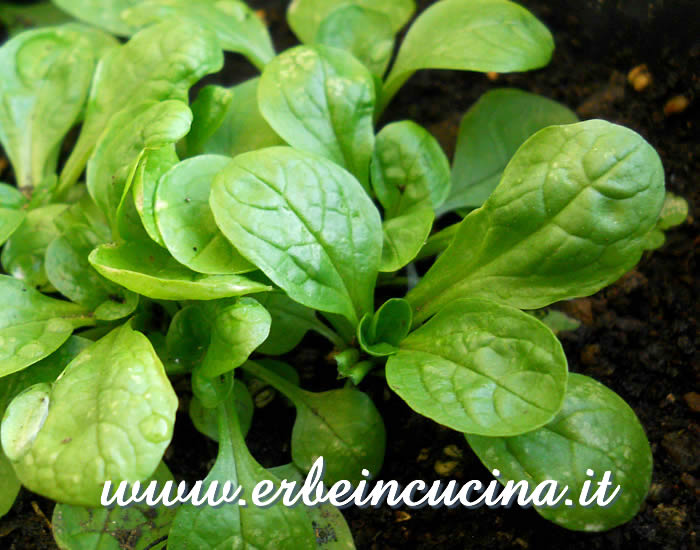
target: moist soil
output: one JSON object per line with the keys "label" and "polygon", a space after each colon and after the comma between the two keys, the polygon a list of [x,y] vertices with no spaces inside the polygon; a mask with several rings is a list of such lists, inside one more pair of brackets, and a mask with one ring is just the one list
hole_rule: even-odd
{"label": "moist soil", "polygon": [[[665,166],[667,188],[690,201],[690,217],[684,225],[667,233],[667,242],[661,249],[645,255],[635,269],[613,285],[591,297],[555,305],[581,321],[577,331],[560,334],[572,371],[592,376],[621,395],[635,411],[647,433],[655,459],[651,491],[637,516],[626,524],[601,534],[571,532],[545,521],[534,510],[513,509],[347,509],[345,513],[359,549],[628,549],[695,549],[700,487],[700,412],[697,260],[700,157],[699,129],[700,121],[700,8],[694,0],[543,1],[520,0],[552,30],[557,46],[550,66],[524,74],[496,75],[446,71],[421,71],[411,79],[395,99],[381,123],[410,118],[432,130],[451,156],[461,116],[486,90],[503,86],[517,87],[555,99],[576,110],[582,119],[601,118],[635,129],[657,149]],[[492,480],[491,475],[468,447],[463,436],[416,414],[388,389],[381,377],[369,377],[362,386],[374,399],[386,423],[388,442],[382,479],[394,479],[404,484],[414,480]],[[11,549],[55,548],[49,527],[53,503],[23,490],[13,510],[0,521],[0,547]],[[252,453],[266,467],[290,462],[289,441],[294,415],[285,400],[277,396],[256,412],[249,438]],[[203,478],[217,453],[215,444],[199,434],[184,413],[179,413],[175,438],[165,457],[176,477],[192,481]],[[326,341],[310,336],[286,359],[299,369],[303,386],[315,391],[337,387]],[[266,18],[279,51],[296,43],[284,20],[285,1],[250,1]],[[231,84],[255,74],[238,56],[228,56],[226,70],[207,81]],[[637,92],[627,79],[628,72],[645,63],[652,79],[646,88]],[[185,384],[181,393],[185,412],[188,397]],[[418,1],[421,10],[432,2]]]}

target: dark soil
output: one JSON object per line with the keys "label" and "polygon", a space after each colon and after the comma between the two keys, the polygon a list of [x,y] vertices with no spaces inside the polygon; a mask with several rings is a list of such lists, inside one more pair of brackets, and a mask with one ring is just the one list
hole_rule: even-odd
{"label": "dark soil", "polygon": [[[584,323],[576,332],[561,334],[571,371],[590,375],[614,390],[632,406],[646,430],[654,455],[655,465],[651,492],[640,512],[631,522],[605,533],[589,534],[566,531],[542,519],[535,511],[522,509],[436,510],[348,509],[345,513],[360,549],[614,549],[621,548],[682,550],[695,548],[700,486],[699,357],[697,261],[700,157],[699,133],[700,117],[700,8],[694,0],[543,1],[520,0],[550,27],[558,46],[551,64],[540,71],[489,78],[482,74],[424,70],[412,78],[397,97],[382,122],[411,118],[431,129],[451,155],[461,116],[482,93],[496,86],[514,86],[550,97],[576,109],[582,119],[601,118],[628,126],[643,135],[659,151],[665,167],[667,188],[685,197],[692,206],[688,223],[668,233],[665,247],[645,256],[636,269],[612,286],[591,297],[558,305]],[[377,376],[362,383],[383,413],[388,435],[388,449],[381,477],[405,484],[417,478],[430,482],[441,477],[435,470],[451,470],[444,479],[491,481],[491,476],[468,447],[462,436],[414,413]],[[288,442],[294,415],[278,397],[256,412],[249,442],[254,454],[266,467],[289,462]],[[0,522],[0,548],[50,548],[54,546],[46,523],[32,505],[33,501],[50,519],[51,503],[23,490],[15,509]],[[166,460],[176,475],[189,480],[203,479],[216,451],[215,444],[197,433],[182,413]],[[299,368],[305,388],[320,390],[335,386],[334,370],[325,357],[330,350],[325,342],[309,337],[289,360]],[[278,50],[295,43],[282,17],[285,1],[264,0],[250,3],[265,10]],[[653,82],[639,93],[626,81],[628,71],[647,63]],[[219,82],[232,83],[254,72],[233,55]],[[665,115],[666,102],[681,94],[690,102],[684,111]]]}

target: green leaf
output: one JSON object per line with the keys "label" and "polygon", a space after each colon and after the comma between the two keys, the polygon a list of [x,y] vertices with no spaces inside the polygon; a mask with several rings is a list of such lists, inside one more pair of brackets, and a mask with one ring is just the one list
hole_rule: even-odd
{"label": "green leaf", "polygon": [[[216,409],[208,408],[204,407],[200,399],[194,396],[190,402],[189,415],[194,425],[199,432],[216,441],[219,441],[218,426],[218,414]],[[238,382],[234,384],[232,396],[240,424],[242,435],[246,437],[251,425],[255,407],[253,400],[245,384]]]}
{"label": "green leaf", "polygon": [[[0,419],[4,414],[7,404],[19,393],[31,385],[55,381],[67,364],[92,342],[79,337],[72,336],[56,351],[31,367],[4,377],[0,386]],[[0,517],[6,514],[12,506],[20,489],[21,485],[8,458],[0,447]]]}
{"label": "green leaf", "polygon": [[[207,505],[197,507],[187,504],[179,508],[168,539],[168,546],[174,548],[197,548],[203,550],[230,548],[273,548],[277,550],[311,550],[315,548],[313,531],[302,506],[286,507],[279,502],[270,507],[262,508],[250,505],[240,506],[235,502],[215,508]],[[281,482],[256,462],[246,447],[232,400],[228,399],[223,401],[218,410],[219,436],[219,450],[215,464],[204,481],[204,487],[208,488],[213,481],[222,483],[229,481],[236,487],[252,488],[262,480],[271,480],[276,487]],[[221,496],[220,486],[215,495]]]}
{"label": "green leaf", "polygon": [[[143,150],[164,147],[177,141],[186,135],[189,130],[192,119],[192,115],[187,105],[179,100],[157,101],[148,101],[125,109],[112,117],[100,139],[87,166],[87,186],[91,196],[113,227],[117,220],[117,211],[134,175],[134,168]],[[125,200],[131,199],[128,194]]]}
{"label": "green leaf", "polygon": [[[222,125],[233,103],[234,91],[217,85],[207,85],[200,90],[195,101],[191,105],[193,116],[193,122],[190,131],[185,139],[187,156],[193,156],[203,154],[205,148],[216,132]],[[240,105],[236,101],[235,108],[240,109]]]}
{"label": "green leaf", "polygon": [[116,484],[123,480],[133,481],[146,479],[153,474],[171,438],[178,401],[159,360],[147,338],[126,325],[116,329],[80,353],[68,366],[53,386],[35,385],[16,397],[9,406],[2,424],[2,446],[13,465],[20,481],[32,491],[60,502],[84,506],[99,506],[103,484],[107,479]]}
{"label": "green leaf", "polygon": [[16,278],[24,281],[32,287],[46,289],[49,283],[44,264],[47,247],[60,233],[55,220],[68,206],[63,204],[53,204],[28,211],[21,224],[7,241],[0,255],[3,269],[9,274]]}
{"label": "green leaf", "polygon": [[78,179],[100,136],[114,114],[125,108],[150,101],[178,100],[187,103],[189,87],[207,74],[218,71],[223,64],[223,57],[216,36],[189,20],[173,19],[147,28],[139,32],[125,44],[108,52],[100,61],[92,86],[85,113],[85,118],[79,138],[61,174],[59,189],[63,193]]}
{"label": "green leaf", "polygon": [[158,183],[161,177],[180,161],[176,153],[174,144],[169,144],[162,147],[147,149],[143,151],[137,163],[132,182],[132,194],[134,206],[139,215],[141,222],[149,237],[158,244],[166,247],[157,225],[155,211],[155,196]]}
{"label": "green leaf", "polygon": [[[122,547],[126,543],[129,549],[138,550],[152,550],[164,548],[165,540],[162,544],[152,545],[167,535],[178,508],[169,508],[162,505],[151,507],[144,503],[138,503],[128,507],[116,506],[108,509],[103,507],[91,508],[60,503],[55,506],[52,518],[53,535],[59,548],[67,550],[112,550]],[[144,486],[153,480],[157,481],[159,491],[167,481],[175,480],[165,464],[161,462],[152,477],[144,482]]]}
{"label": "green leaf", "polygon": [[[316,536],[316,548],[323,550],[355,550],[352,534],[348,525],[341,511],[330,503],[325,503],[313,507],[303,506],[314,528]],[[304,479],[299,470],[292,462],[285,465],[272,468],[267,470],[280,479],[297,482],[297,492],[303,487]]]}
{"label": "green leaf", "polygon": [[0,275],[0,297],[3,307],[0,311],[0,378],[33,364],[54,352],[67,340],[75,328],[90,325],[94,323],[87,310],[78,305],[44,296],[23,282],[5,275]]}
{"label": "green leaf", "polygon": [[62,10],[76,18],[106,30],[116,35],[126,36],[132,33],[134,29],[123,20],[120,16],[121,12],[127,8],[138,4],[142,0],[51,0]]}
{"label": "green leaf", "polygon": [[664,231],[684,223],[688,215],[689,207],[687,201],[681,197],[666,191],[664,203],[655,226],[647,235],[645,239],[645,250],[654,250],[660,248],[665,243],[666,239]]}
{"label": "green leaf", "polygon": [[284,142],[274,131],[263,117],[258,106],[257,94],[259,78],[254,78],[237,85],[230,89],[233,94],[233,99],[220,126],[202,146],[201,153],[226,155],[232,157],[239,154],[264,148],[284,144]]}
{"label": "green leaf", "polygon": [[155,215],[159,231],[167,248],[176,260],[196,272],[208,274],[236,274],[252,271],[256,268],[243,258],[217,227],[209,205],[210,189],[215,175],[226,167],[231,160],[229,157],[214,155],[203,155],[185,160],[176,165],[161,178],[156,188]]}
{"label": "green leaf", "polygon": [[266,291],[271,287],[240,275],[205,275],[194,272],[178,263],[168,252],[154,243],[134,241],[117,244],[101,245],[90,253],[88,259],[95,269],[106,278],[132,291],[157,300],[209,300]]}
{"label": "green leaf", "polygon": [[567,384],[567,362],[560,343],[548,328],[533,317],[514,308],[479,299],[464,299],[451,302],[432,319],[401,342],[399,353],[390,357],[386,367],[386,376],[389,386],[415,411],[457,431],[493,436],[514,435],[533,430],[551,421],[561,407]]}
{"label": "green leaf", "polygon": [[289,25],[301,42],[308,43],[313,40],[320,25],[335,10],[343,5],[350,4],[380,11],[389,17],[394,34],[401,29],[411,17],[415,10],[414,0],[387,0],[380,2],[373,0],[295,0],[288,6],[287,19]]}
{"label": "green leaf", "polygon": [[24,196],[16,187],[0,182],[0,246],[4,244],[20,226],[25,219],[27,213],[22,209],[26,203]]}
{"label": "green leaf", "polygon": [[271,292],[260,295],[257,299],[268,311],[271,317],[271,323],[269,335],[263,344],[258,347],[258,351],[267,355],[282,355],[292,350],[298,345],[309,330],[319,330],[323,333],[323,326],[317,317],[315,311],[292,300],[286,294],[279,292]]}
{"label": "green leaf", "polygon": [[[652,455],[645,433],[633,411],[617,394],[589,377],[572,373],[562,409],[552,422],[533,432],[509,438],[496,438],[467,435],[467,440],[487,468],[501,470],[500,482],[526,480],[531,488],[546,480],[555,480],[559,485],[558,492],[565,484],[569,489],[568,495],[573,501],[572,506],[562,505],[556,508],[534,507],[543,517],[568,529],[584,531],[605,531],[630,520],[638,511],[649,489],[652,469]],[[604,507],[598,505],[584,506],[577,501],[585,481],[600,481],[605,471],[613,472],[612,487],[621,486],[619,494],[612,504]],[[594,479],[585,474],[588,469],[594,470]],[[589,497],[597,488],[594,482]]]}
{"label": "green leaf", "polygon": [[139,28],[174,17],[185,18],[213,31],[219,39],[222,49],[243,54],[257,67],[262,69],[275,55],[270,36],[264,23],[244,2],[236,0],[199,0],[195,2],[191,0],[147,0],[138,3],[121,13],[121,19],[134,27]]}
{"label": "green leaf", "polygon": [[394,32],[391,19],[388,15],[377,10],[376,6],[369,8],[353,4],[345,4],[335,9],[322,20],[315,34],[314,42],[328,46],[346,50],[365,65],[375,78],[376,83],[381,84],[381,79],[386,71],[394,49]]}
{"label": "green leaf", "polygon": [[428,131],[411,121],[405,120],[387,125],[378,134],[372,158],[371,170],[372,186],[385,211],[385,217],[392,218],[406,212],[417,205],[430,204],[435,210],[443,203],[450,190],[450,181],[449,162],[439,143]]}
{"label": "green leaf", "polygon": [[269,383],[293,402],[298,412],[292,434],[292,460],[302,471],[307,472],[319,456],[323,456],[326,466],[324,482],[328,487],[340,480],[348,480],[355,485],[364,478],[361,474],[362,469],[367,469],[373,477],[382,467],[386,442],[386,434],[382,418],[368,395],[352,387],[348,387],[317,393],[305,391],[260,365],[249,361],[242,366],[248,373]]}
{"label": "green leaf", "polygon": [[379,272],[395,272],[410,263],[418,254],[425,244],[430,234],[435,216],[433,209],[427,205],[417,205],[396,217],[385,219],[382,226],[383,236],[382,255]]}
{"label": "green leaf", "polygon": [[46,273],[51,284],[60,292],[72,301],[96,312],[96,318],[103,320],[116,320],[130,315],[135,309],[138,303],[138,296],[108,281],[98,274],[88,261],[88,255],[96,246],[102,242],[98,235],[89,227],[84,225],[74,225],[60,236],[52,241],[46,252]]}
{"label": "green leaf", "polygon": [[210,340],[212,319],[207,317],[207,312],[199,305],[189,305],[177,312],[172,319],[166,335],[166,350],[169,358],[188,372],[201,362],[205,354]]}
{"label": "green leaf", "polygon": [[4,1],[0,2],[0,20],[7,27],[9,35],[12,37],[21,32],[36,27],[43,27],[57,25],[72,21],[71,17],[56,7],[49,0],[44,0],[34,4],[24,5],[17,5],[11,2]]}
{"label": "green leaf", "polygon": [[373,292],[381,251],[380,214],[358,182],[347,172],[324,158],[283,147],[276,147],[239,155],[216,178],[211,191],[210,204],[217,224],[224,234],[246,258],[256,265],[294,300],[309,307],[342,315],[355,324],[363,314],[373,310]]}
{"label": "green leaf", "polygon": [[407,298],[416,311],[416,320],[421,322],[457,298],[464,296],[484,297],[524,309],[536,309],[560,300],[589,295],[615,281],[638,261],[644,249],[645,237],[656,221],[664,199],[663,169],[657,153],[643,138],[631,130],[600,120],[593,120],[571,125],[545,128],[526,141],[507,166],[500,184],[485,203],[463,220],[453,241]]}
{"label": "green leaf", "polygon": [[96,64],[101,54],[117,45],[117,41],[107,35],[80,25],[71,25],[42,28],[21,33],[4,44],[0,50],[0,140],[13,167],[18,187],[31,191],[55,172],[60,145],[65,135],[75,123],[83,110]]}
{"label": "green leaf", "polygon": [[443,0],[432,5],[417,18],[410,28],[400,48],[395,62],[385,84],[381,104],[386,105],[405,82],[415,71],[422,69],[445,69],[503,73],[524,71],[542,67],[549,62],[554,46],[553,38],[545,26],[523,7],[507,0]]}
{"label": "green leaf", "polygon": [[287,50],[269,63],[263,72],[258,89],[258,96],[260,111],[272,128],[293,147],[323,156],[348,170],[368,189],[369,163],[374,144],[373,121],[375,94],[373,79],[368,70],[350,54],[344,51],[320,45],[300,46]]}
{"label": "green leaf", "polygon": [[398,347],[402,340],[406,338],[410,330],[412,322],[412,310],[409,303],[399,298],[393,298],[385,302],[374,315],[365,314],[358,328],[357,338],[363,350],[374,356],[384,356],[398,352]]}
{"label": "green leaf", "polygon": [[2,518],[13,506],[21,487],[21,483],[17,478],[13,468],[9,460],[4,453],[0,450],[0,518]]}
{"label": "green leaf", "polygon": [[232,305],[221,310],[215,318],[212,326],[211,337],[208,349],[201,366],[201,373],[208,377],[215,377],[230,371],[244,363],[255,349],[268,337],[271,321],[270,315],[260,303],[251,298],[240,298]]}
{"label": "green leaf", "polygon": [[553,309],[545,309],[527,313],[532,315],[548,327],[553,333],[558,334],[559,332],[572,331],[577,329],[582,323],[576,319],[571,317],[560,311]]}
{"label": "green leaf", "polygon": [[519,147],[535,132],[550,125],[570,124],[578,121],[576,114],[560,104],[545,97],[515,89],[502,88],[486,92],[464,115],[460,126],[452,172],[452,186],[449,196],[443,205],[437,209],[439,214],[459,209],[480,207],[499,183],[506,166]]}

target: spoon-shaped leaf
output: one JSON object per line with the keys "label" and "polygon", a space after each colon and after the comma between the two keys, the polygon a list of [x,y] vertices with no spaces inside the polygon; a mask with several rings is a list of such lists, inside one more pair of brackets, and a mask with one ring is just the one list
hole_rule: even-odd
{"label": "spoon-shaped leaf", "polygon": [[124,108],[149,101],[161,101],[173,98],[187,103],[189,87],[203,76],[221,69],[223,58],[216,36],[189,20],[173,19],[147,28],[136,34],[129,42],[108,52],[99,63],[86,108],[85,118],[79,138],[62,172],[59,185],[59,193],[65,193],[80,176],[99,138],[112,116]]}
{"label": "spoon-shaped leaf", "polygon": [[[138,503],[128,507],[115,506],[111,508],[100,507],[92,508],[59,503],[55,506],[52,518],[52,532],[59,547],[71,550],[109,550],[116,548],[126,540],[133,550],[162,550],[163,546],[154,544],[166,537],[178,508],[161,506],[151,507],[144,503]],[[158,481],[158,491],[169,481],[174,481],[173,475],[162,461],[151,478],[142,482],[142,488],[152,481]]]}
{"label": "spoon-shaped leaf", "polygon": [[4,304],[0,311],[0,378],[33,364],[54,352],[67,340],[75,328],[90,325],[94,323],[90,313],[82,306],[44,296],[23,282],[5,275],[0,275],[0,303]]}
{"label": "spoon-shaped leaf", "polygon": [[375,93],[373,79],[368,70],[350,54],[345,51],[320,45],[296,47],[286,51],[269,63],[263,72],[258,89],[258,98],[260,111],[270,125],[287,143],[296,148],[323,156],[348,170],[368,189],[369,163],[374,143],[373,120]]}
{"label": "spoon-shaped leaf", "polygon": [[656,222],[664,200],[664,178],[662,165],[656,152],[643,138],[631,130],[600,120],[592,120],[576,124],[544,128],[523,144],[505,169],[501,182],[481,208],[474,211],[462,221],[451,244],[407,297],[416,311],[416,321],[422,321],[459,297],[470,296],[487,298],[525,309],[537,309],[557,301],[591,294],[613,282],[638,262],[645,247],[647,234]]}
{"label": "spoon-shaped leaf", "polygon": [[211,191],[210,204],[217,224],[224,234],[244,256],[258,267],[293,299],[309,307],[342,315],[355,324],[364,313],[373,310],[373,292],[381,251],[381,229],[378,211],[355,178],[335,164],[321,157],[283,147],[276,147],[239,155],[216,177]]}
{"label": "spoon-shaped leaf", "polygon": [[[280,550],[313,550],[315,546],[314,532],[302,506],[290,508],[278,503],[264,508],[232,502],[216,508],[206,505],[195,507],[188,503],[179,508],[168,539],[168,544],[174,548],[196,548],[204,550],[231,548],[272,548]],[[262,480],[271,480],[277,487],[280,480],[257,463],[246,447],[232,399],[224,399],[218,407],[219,449],[215,464],[204,481],[203,488],[207,489],[212,482],[220,484],[216,494],[217,499],[222,496],[221,485],[230,480],[234,489],[240,486],[247,489],[253,487]]]}
{"label": "spoon-shaped leaf", "polygon": [[65,135],[75,123],[83,110],[96,64],[101,54],[119,45],[111,36],[81,25],[70,25],[50,27],[24,32],[5,43],[0,50],[0,140],[13,166],[18,186],[30,190],[40,185],[44,179],[55,172],[59,146]]}
{"label": "spoon-shaped leaf", "polygon": [[514,308],[479,299],[455,300],[422,327],[412,333],[400,343],[398,353],[390,357],[386,367],[388,385],[417,412],[455,430],[484,435],[515,435],[535,429],[549,422],[559,411],[565,394],[567,377],[567,362],[560,343],[549,329],[533,317]]}
{"label": "spoon-shaped leaf", "polygon": [[383,420],[368,395],[357,389],[350,387],[318,393],[303,390],[257,363],[247,362],[242,366],[250,374],[267,382],[291,400],[295,405],[297,413],[292,435],[292,460],[302,471],[307,472],[319,456],[324,457],[326,467],[324,481],[329,486],[340,480],[348,480],[355,485],[364,478],[361,474],[362,469],[367,469],[373,477],[378,473],[383,463],[386,440],[386,435]]}
{"label": "spoon-shaped leaf", "polygon": [[167,248],[176,260],[194,271],[209,274],[234,274],[252,271],[256,268],[243,258],[217,227],[209,205],[209,195],[214,176],[225,168],[232,159],[218,155],[201,155],[181,162],[164,174],[158,183],[155,196],[155,216],[159,231]]}
{"label": "spoon-shaped leaf", "polygon": [[385,107],[398,90],[415,71],[422,69],[451,69],[456,70],[508,72],[531,70],[546,65],[550,60],[554,46],[553,38],[545,26],[523,7],[507,0],[443,0],[432,5],[418,17],[409,29],[385,84],[381,103]]}
{"label": "spoon-shaped leaf", "polygon": [[332,12],[347,4],[355,5],[380,11],[389,18],[394,33],[398,32],[410,18],[415,10],[414,0],[384,0],[380,2],[373,0],[295,0],[288,6],[287,20],[291,28],[299,39],[305,43],[310,43],[314,38],[318,28]]}
{"label": "spoon-shaped leaf", "polygon": [[550,125],[570,124],[578,122],[576,114],[562,105],[550,99],[517,89],[502,88],[487,92],[469,109],[461,121],[452,170],[452,187],[446,202],[437,209],[439,214],[458,209],[480,207],[500,181],[505,167],[522,143],[534,133]]}
{"label": "spoon-shaped leaf", "polygon": [[81,352],[68,366],[52,388],[46,384],[33,386],[15,398],[10,404],[2,424],[2,447],[12,462],[19,479],[31,490],[57,501],[84,506],[99,506],[104,481],[110,480],[114,483],[147,479],[153,474],[171,438],[178,401],[158,358],[146,337],[124,324]]}
{"label": "spoon-shaped leaf", "polygon": [[[561,410],[550,423],[532,432],[508,438],[497,438],[467,435],[467,440],[487,468],[501,470],[500,482],[526,480],[531,488],[546,480],[555,480],[559,485],[559,490],[566,485],[572,504],[555,507],[534,507],[543,517],[568,529],[587,531],[604,531],[630,520],[638,511],[649,489],[652,469],[652,455],[645,433],[634,412],[617,394],[589,377],[572,373],[569,379],[567,393]],[[620,485],[619,493],[613,502],[604,507],[599,505],[583,506],[577,501],[585,481],[600,480],[606,470],[612,473],[613,488],[608,490],[609,498],[615,486]],[[594,470],[594,479],[586,474],[587,470]],[[589,498],[597,488],[594,482]]]}
{"label": "spoon-shaped leaf", "polygon": [[[117,212],[126,188],[133,176],[135,165],[144,149],[160,148],[176,142],[188,133],[193,116],[187,105],[180,101],[168,100],[159,102],[149,101],[127,108],[115,115],[110,121],[101,137],[87,166],[87,186],[91,196],[113,226],[116,222]],[[124,200],[128,200],[132,197],[128,196]]]}
{"label": "spoon-shaped leaf", "polygon": [[156,0],[146,0],[139,3],[121,13],[121,18],[134,27],[139,28],[173,17],[183,17],[214,31],[224,50],[240,53],[245,56],[261,70],[275,55],[271,39],[263,21],[243,1],[235,0]]}
{"label": "spoon-shaped leaf", "polygon": [[240,275],[203,275],[190,270],[179,263],[165,250],[151,241],[136,241],[119,244],[102,245],[92,251],[88,258],[95,269],[106,278],[132,291],[153,299],[166,300],[209,300],[266,291],[271,287]]}

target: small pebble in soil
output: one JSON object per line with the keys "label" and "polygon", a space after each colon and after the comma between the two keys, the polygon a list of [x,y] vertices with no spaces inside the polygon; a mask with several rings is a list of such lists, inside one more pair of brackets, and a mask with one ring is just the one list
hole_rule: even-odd
{"label": "small pebble in soil", "polygon": [[448,457],[458,459],[462,458],[463,454],[460,448],[456,444],[452,444],[447,446],[443,449],[443,453]]}
{"label": "small pebble in soil", "polygon": [[641,64],[630,70],[627,76],[628,81],[635,91],[640,92],[647,88],[652,82],[652,77],[646,64]]}
{"label": "small pebble in soil", "polygon": [[416,459],[416,462],[423,462],[427,460],[429,458],[430,452],[429,448],[422,448],[419,453]]}
{"label": "small pebble in soil", "polygon": [[700,412],[700,395],[696,392],[691,392],[684,394],[683,398],[686,402],[689,408],[694,412]]}
{"label": "small pebble in soil", "polygon": [[445,461],[437,460],[434,465],[434,470],[437,474],[441,476],[446,477],[452,474],[457,468],[459,462],[455,460],[449,460]]}
{"label": "small pebble in soil", "polygon": [[677,95],[667,101],[664,107],[663,111],[666,116],[669,116],[681,113],[686,110],[690,103],[689,99],[683,95]]}

